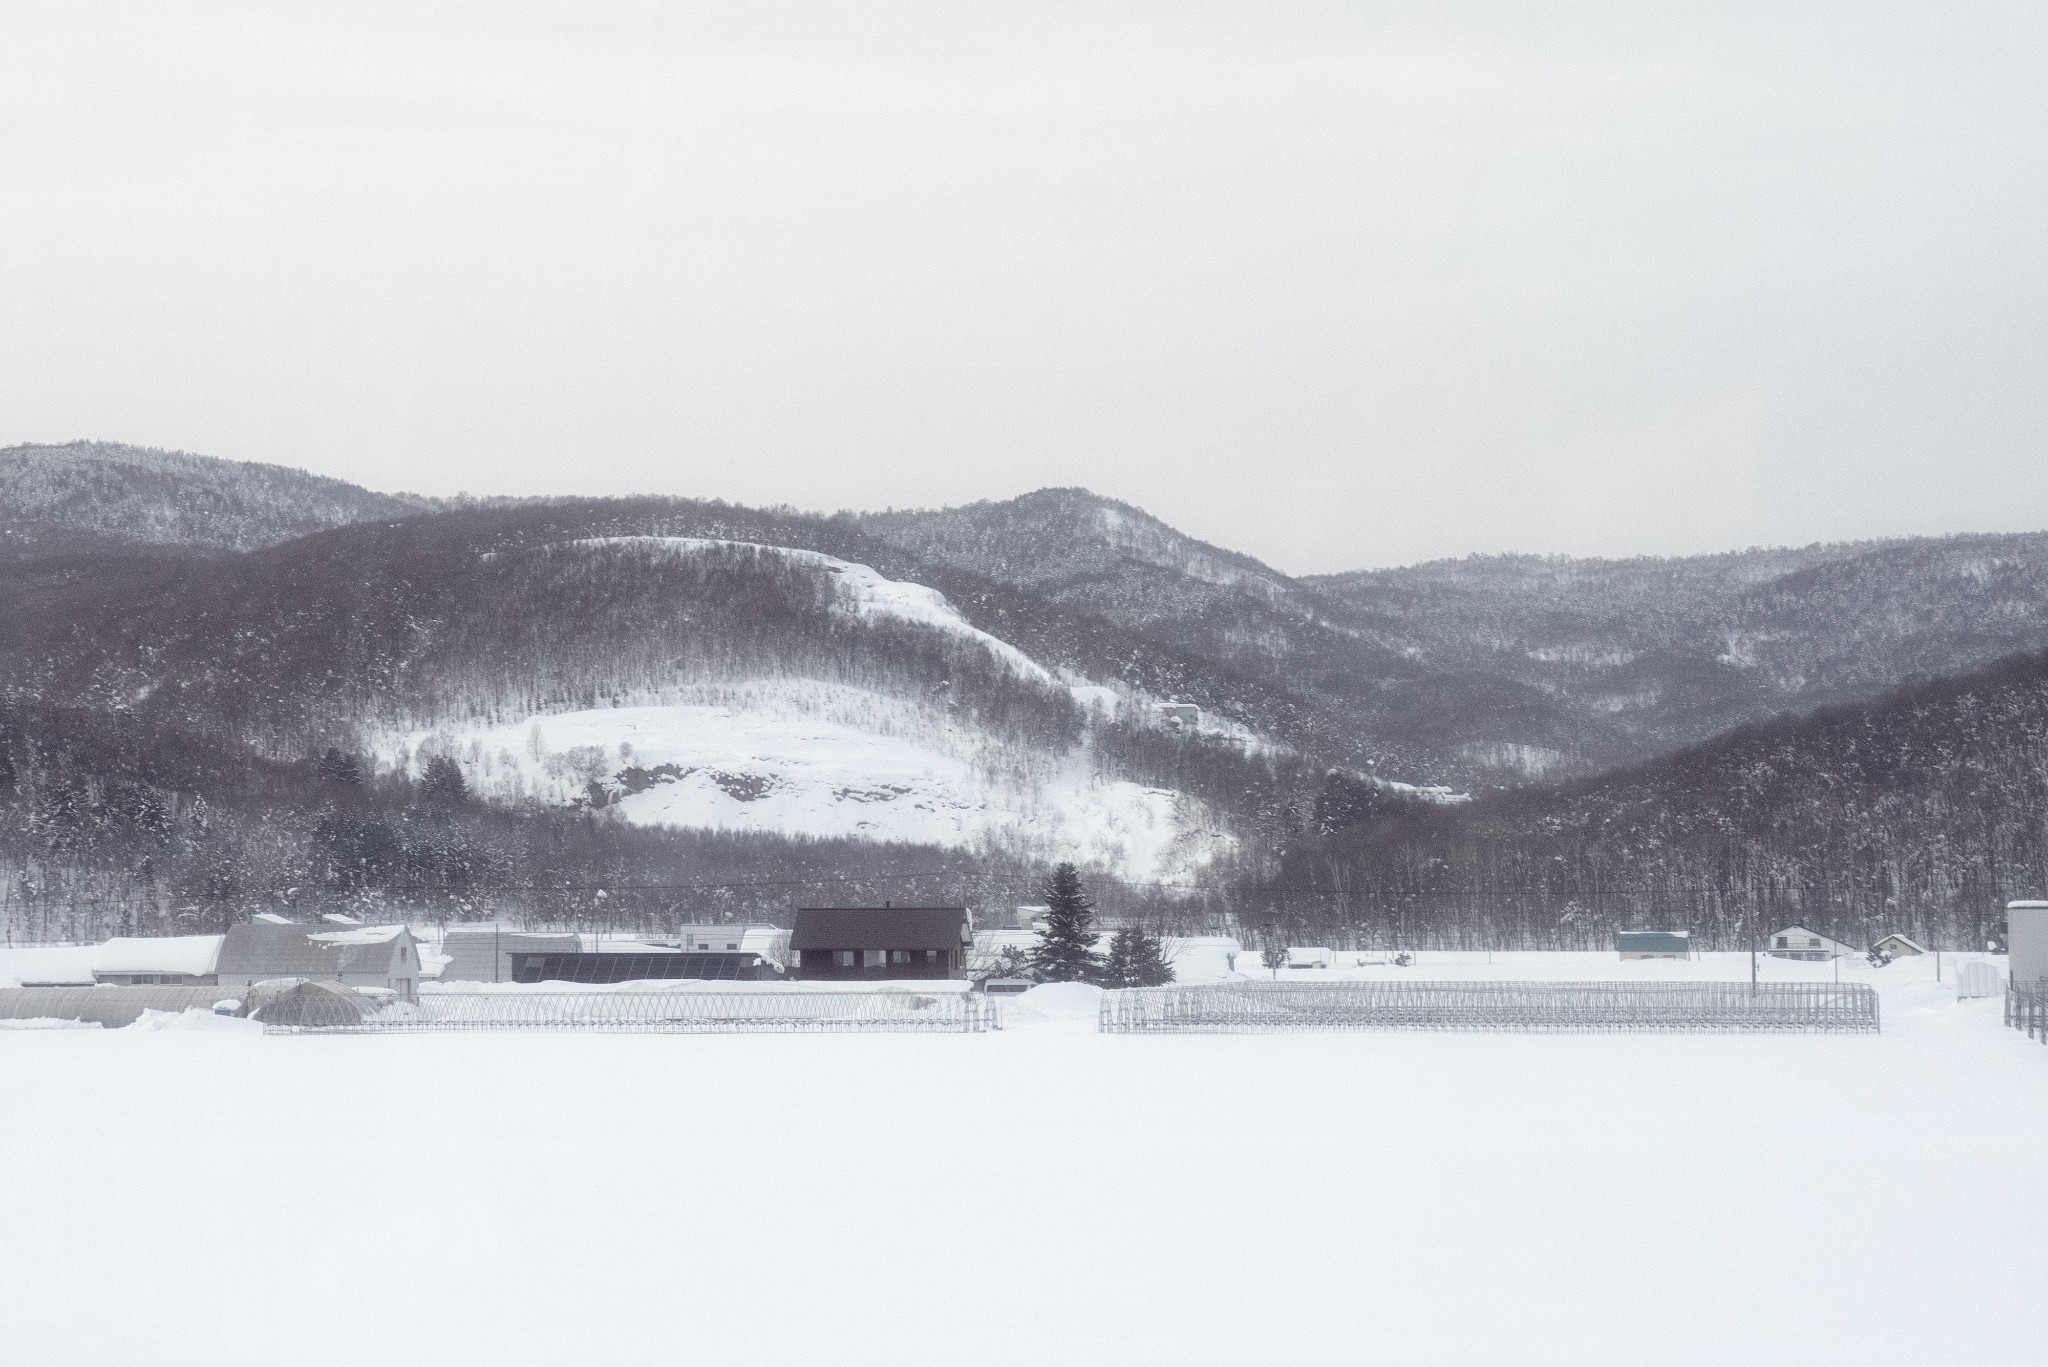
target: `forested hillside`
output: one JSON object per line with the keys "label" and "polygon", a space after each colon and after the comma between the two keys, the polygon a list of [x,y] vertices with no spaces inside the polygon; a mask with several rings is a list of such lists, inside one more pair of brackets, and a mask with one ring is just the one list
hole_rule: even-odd
{"label": "forested hillside", "polygon": [[1331,755],[1399,777],[1483,789],[1574,776],[1651,757],[1743,724],[1828,703],[1866,699],[1910,681],[1962,672],[2014,651],[2048,647],[2048,534],[1954,537],[1614,561],[1503,555],[1293,580],[1267,566],[1185,537],[1139,510],[1077,490],[1048,490],[1004,502],[862,516],[861,525],[905,548],[1089,611],[1146,637],[1253,673],[1265,669],[1362,743]]}
{"label": "forested hillside", "polygon": [[[487,908],[573,918],[601,886],[609,916],[668,914],[700,883],[760,916],[841,875],[870,892],[914,874],[924,896],[1003,898],[1054,857],[1078,857],[1118,903],[1309,922],[1298,935],[1595,942],[1621,924],[1672,921],[1731,944],[1782,918],[1854,935],[1879,924],[1958,940],[2007,892],[2040,891],[2040,755],[2038,655],[1957,682],[1914,684],[2048,644],[2048,536],[1986,536],[1616,562],[1501,556],[1302,581],[1184,536],[1139,510],[1072,489],[953,510],[825,517],[674,498],[429,506],[267,467],[83,445],[7,452],[9,550],[0,559],[0,909],[31,910],[40,932],[234,915],[265,899],[459,916]],[[1433,806],[1400,785],[1446,782],[1483,795],[1469,806]],[[1198,703],[1200,725],[1169,724],[1159,703]]]}
{"label": "forested hillside", "polygon": [[[756,881],[779,885],[819,847],[880,840],[842,862],[851,870],[931,864],[1000,876],[1064,856],[1140,878],[1232,864],[1240,844],[1266,845],[1314,785],[1309,760],[1239,734],[1165,728],[1144,681],[1194,664],[1127,641],[999,585],[960,581],[977,614],[1026,641],[1060,645],[1042,661],[979,626],[934,590],[819,550],[894,554],[844,523],[667,499],[482,509],[344,528],[243,555],[128,554],[16,562],[0,569],[0,632],[20,647],[0,657],[0,688],[17,706],[4,845],[16,884],[48,906],[141,901],[157,913],[208,885],[464,910],[479,896],[524,906],[537,868],[579,884],[661,882],[674,855],[614,828],[642,824],[707,832],[695,846],[752,858]],[[435,766],[454,767],[470,816],[416,800]],[[339,866],[323,853],[366,803],[382,812]],[[339,788],[309,781],[322,764],[355,776]],[[593,831],[567,854],[562,831]],[[490,813],[545,817],[523,826]],[[459,896],[443,869],[464,870]]]}
{"label": "forested hillside", "polygon": [[1352,610],[1354,624],[1428,668],[1490,675],[1539,689],[1602,722],[1580,751],[1531,754],[1531,771],[1569,773],[1588,759],[1608,762],[1644,757],[1746,723],[1823,704],[1866,699],[1910,681],[1961,673],[2013,652],[2048,646],[2048,533],[1937,538],[1743,552],[1685,558],[1608,561],[1518,556],[1478,558],[1308,580]]}
{"label": "forested hillside", "polygon": [[860,525],[917,555],[1014,586],[1247,677],[1266,677],[1325,719],[1316,735],[1318,751],[1329,759],[1406,781],[1468,785],[1522,778],[1516,757],[1536,747],[1562,754],[1611,748],[1621,742],[1601,720],[1530,684],[1495,671],[1418,660],[1397,641],[1355,623],[1345,604],[1254,560],[1187,537],[1140,510],[1081,490],[1059,489],[960,508],[862,515]]}
{"label": "forested hillside", "polygon": [[437,505],[416,496],[379,493],[282,466],[222,460],[111,443],[75,442],[59,446],[20,445],[0,450],[0,559],[147,546],[215,550],[243,550],[272,545],[334,526],[417,514]]}
{"label": "forested hillside", "polygon": [[1793,921],[1856,944],[1896,930],[1934,946],[1982,947],[2007,899],[2048,895],[2048,653],[2027,653],[1962,678],[1913,686],[1875,701],[1747,727],[1641,766],[1576,783],[1494,795],[1457,808],[1381,807],[1327,840],[1297,846],[1262,902],[1266,914],[1377,937],[1584,947],[1605,945],[1614,929],[1668,926],[1693,930],[1707,947],[1740,948]]}

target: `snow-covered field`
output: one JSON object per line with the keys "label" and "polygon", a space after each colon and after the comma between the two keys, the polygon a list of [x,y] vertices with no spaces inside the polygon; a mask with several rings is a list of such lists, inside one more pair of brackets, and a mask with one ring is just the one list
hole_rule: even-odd
{"label": "snow-covered field", "polygon": [[[1002,1034],[946,1037],[267,1037],[246,1029],[10,1032],[0,1038],[0,1360],[33,1364],[408,1363],[446,1364],[1407,1363],[1451,1366],[2032,1362],[2040,1357],[2039,1287],[2048,1267],[2048,1050],[2000,1026],[1996,1000],[1952,1004],[1924,962],[1854,972],[1886,993],[1885,1034],[1853,1038],[1446,1035],[1105,1037],[1094,1034],[1084,989],[1019,998]],[[1428,975],[1583,976],[1575,955],[1419,964]],[[1746,958],[1627,969],[1594,955],[1613,974],[1747,974]],[[1771,963],[1774,975],[1826,976],[1831,967]]]}

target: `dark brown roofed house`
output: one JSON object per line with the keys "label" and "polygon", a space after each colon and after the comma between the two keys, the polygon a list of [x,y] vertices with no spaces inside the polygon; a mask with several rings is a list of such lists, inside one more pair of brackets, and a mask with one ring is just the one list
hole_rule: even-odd
{"label": "dark brown roofed house", "polygon": [[966,910],[958,907],[798,908],[791,940],[794,975],[800,979],[857,980],[929,978],[944,979],[964,976],[966,952],[972,941]]}

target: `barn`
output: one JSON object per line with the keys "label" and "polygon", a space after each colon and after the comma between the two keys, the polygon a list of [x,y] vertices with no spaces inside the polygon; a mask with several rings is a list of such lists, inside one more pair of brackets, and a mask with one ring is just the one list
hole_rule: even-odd
{"label": "barn", "polygon": [[409,999],[417,994],[421,961],[409,929],[404,926],[341,928],[273,920],[230,926],[218,953],[216,980],[221,988],[241,989],[269,979],[302,978],[389,990]]}
{"label": "barn", "polygon": [[792,970],[799,979],[834,980],[957,979],[966,975],[966,954],[973,940],[965,907],[886,907],[798,908],[791,938]]}

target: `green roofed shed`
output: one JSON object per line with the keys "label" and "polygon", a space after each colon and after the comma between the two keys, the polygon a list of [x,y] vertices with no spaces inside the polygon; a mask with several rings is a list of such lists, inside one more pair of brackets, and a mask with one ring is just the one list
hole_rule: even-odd
{"label": "green roofed shed", "polygon": [[1616,950],[1623,959],[1658,958],[1689,958],[1691,951],[1689,931],[1625,931],[1616,933]]}

